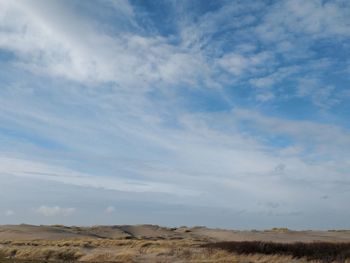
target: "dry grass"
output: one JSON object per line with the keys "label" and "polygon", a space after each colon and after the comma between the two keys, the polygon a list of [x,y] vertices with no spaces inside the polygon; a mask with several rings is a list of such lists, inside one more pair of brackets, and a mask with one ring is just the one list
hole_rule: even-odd
{"label": "dry grass", "polygon": [[83,254],[79,249],[67,248],[69,249],[63,248],[37,247],[33,248],[34,247],[25,247],[17,248],[10,247],[6,248],[0,248],[0,255],[4,258],[20,259],[31,260],[44,260],[71,261],[75,261],[80,258]]}
{"label": "dry grass", "polygon": [[[233,249],[227,245],[232,243],[225,243],[227,247],[223,247],[220,243],[206,244],[199,241],[185,239],[181,240],[123,240],[101,239],[72,239],[56,241],[45,240],[23,241],[0,241],[0,257],[6,258],[46,261],[58,261],[111,262],[156,262],[162,263],[179,262],[208,263],[212,262],[249,263],[263,263],[320,262],[332,262],[321,259],[311,258],[306,255],[299,255],[297,261],[293,254],[286,254],[280,253],[276,250],[266,254],[268,248],[265,246],[263,251],[255,249],[241,250]],[[345,260],[337,262],[347,262]]]}

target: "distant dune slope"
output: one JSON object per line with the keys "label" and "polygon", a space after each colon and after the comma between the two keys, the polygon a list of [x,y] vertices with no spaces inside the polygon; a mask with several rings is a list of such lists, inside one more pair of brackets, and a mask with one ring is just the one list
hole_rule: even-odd
{"label": "distant dune slope", "polygon": [[60,225],[46,226],[22,225],[4,225],[0,227],[0,240],[38,240],[42,239],[51,240],[84,238],[128,239],[147,239],[151,240],[170,239],[187,239],[207,241],[251,241],[255,240],[262,241],[287,242],[294,242],[298,241],[307,242],[317,241],[340,242],[350,242],[350,231],[290,231],[286,229],[277,229],[265,231],[240,231],[217,229],[212,229],[204,227],[196,227],[190,228],[186,227],[174,228],[168,228],[155,225],[126,225],[104,226],[80,227],[73,226],[69,227]]}

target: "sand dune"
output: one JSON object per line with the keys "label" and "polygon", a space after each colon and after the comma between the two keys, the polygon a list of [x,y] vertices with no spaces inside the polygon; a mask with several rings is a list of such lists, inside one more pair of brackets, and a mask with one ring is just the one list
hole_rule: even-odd
{"label": "sand dune", "polygon": [[317,241],[338,242],[343,242],[350,241],[350,231],[293,231],[280,229],[261,231],[241,231],[217,229],[212,229],[204,227],[192,227],[168,228],[155,225],[126,225],[104,226],[80,227],[72,226],[70,227],[57,225],[49,226],[19,225],[5,225],[0,227],[0,240],[57,240],[66,239],[89,238],[118,239],[136,239],[155,240],[187,239],[207,241],[251,241],[255,240],[264,241],[287,242],[294,242],[298,241],[307,242]]}
{"label": "sand dune", "polygon": [[[295,260],[291,255],[273,254],[258,254],[250,253],[243,255],[220,249],[213,249],[209,247],[219,241],[272,241],[278,244],[285,243],[321,241],[326,242],[350,242],[350,231],[291,231],[287,229],[276,229],[264,231],[241,231],[218,229],[212,229],[204,227],[188,227],[170,228],[153,225],[124,225],[83,227],[55,225],[49,226],[19,225],[5,225],[0,227],[0,262],[9,262],[13,259],[20,260],[36,260],[35,262],[49,261],[58,262],[66,261],[97,262],[179,262],[236,262],[240,263],[247,262],[260,263],[265,262],[310,262],[306,257]],[[350,254],[348,260],[343,262],[350,262]],[[261,248],[258,244],[256,248]]]}

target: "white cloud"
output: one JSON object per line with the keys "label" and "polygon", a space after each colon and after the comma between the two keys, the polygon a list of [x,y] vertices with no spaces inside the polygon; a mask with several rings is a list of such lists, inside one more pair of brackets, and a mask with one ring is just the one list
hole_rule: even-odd
{"label": "white cloud", "polygon": [[[0,47],[15,53],[18,60],[16,64],[38,74],[47,74],[87,83],[114,83],[121,87],[132,87],[141,90],[147,88],[154,88],[156,83],[174,84],[181,83],[196,85],[196,78],[200,73],[205,76],[206,64],[201,55],[192,53],[188,50],[179,48],[168,43],[167,39],[157,36],[143,36],[136,34],[126,34],[113,37],[97,30],[88,23],[81,17],[72,14],[58,2],[53,5],[55,8],[45,2],[2,2],[3,7],[0,11]],[[61,10],[58,18],[55,9]],[[125,9],[124,3],[121,8]]]}
{"label": "white cloud", "polygon": [[273,76],[266,76],[268,77],[264,77],[250,80],[250,83],[257,87],[271,87],[275,84],[276,80]]}
{"label": "white cloud", "polygon": [[307,96],[311,94],[315,88],[320,85],[320,83],[319,79],[315,78],[310,78],[310,77],[308,78],[302,78],[298,80],[297,95],[301,97]]}
{"label": "white cloud", "polygon": [[220,58],[219,64],[226,70],[232,73],[232,74],[239,75],[245,70],[249,67],[250,63],[249,59],[246,58],[238,54],[228,54],[230,55],[225,55],[221,60]]}
{"label": "white cloud", "polygon": [[[235,103],[233,111],[195,113],[184,104],[195,99],[175,88],[179,84],[187,88],[196,87],[205,93],[208,86],[223,82],[227,79],[241,79],[254,88],[252,97],[261,102],[268,102],[278,97],[272,87],[304,69],[303,65],[293,66],[294,60],[284,66],[279,63],[278,52],[298,52],[301,46],[285,32],[308,32],[315,38],[336,28],[331,26],[325,31],[316,23],[327,23],[314,18],[308,21],[292,2],[284,2],[265,12],[266,16],[257,30],[263,40],[278,41],[276,51],[273,45],[263,46],[252,32],[257,18],[252,16],[232,18],[231,14],[244,14],[245,7],[241,4],[225,6],[217,12],[210,12],[189,25],[180,20],[181,42],[175,45],[172,37],[167,38],[145,31],[138,33],[134,10],[126,1],[105,1],[133,25],[133,31],[110,34],[79,14],[73,14],[58,1],[52,1],[53,7],[45,1],[12,2],[2,1],[0,11],[0,48],[11,51],[16,56],[9,68],[14,65],[46,77],[55,77],[46,82],[39,78],[37,82],[24,79],[22,84],[17,82],[21,76],[15,76],[17,83],[1,88],[0,99],[0,120],[8,130],[19,132],[0,139],[0,176],[8,175],[96,189],[100,188],[141,195],[164,194],[187,205],[189,198],[194,205],[209,203],[217,207],[235,207],[254,210],[256,199],[264,201],[283,200],[297,206],[306,206],[304,199],[309,193],[315,196],[337,181],[346,181],[349,168],[349,134],[338,126],[268,117],[257,111],[240,109]],[[304,87],[306,82],[300,81],[297,97],[310,97],[315,105],[332,105],[333,86]],[[48,216],[73,214],[74,208],[42,206],[36,212]],[[229,26],[239,29],[232,38],[211,39],[219,25],[222,32],[233,32],[227,25],[226,20],[230,20]],[[232,50],[223,55],[216,47],[232,41]],[[275,23],[284,19],[291,19],[297,25],[293,28]],[[273,144],[280,137],[286,137],[291,141],[286,145]],[[249,4],[249,10],[261,10],[262,3]],[[297,17],[295,21],[279,7],[292,8],[291,15]],[[240,36],[246,36],[242,40],[254,38],[254,43],[239,43]],[[156,92],[143,93],[159,86],[163,89]],[[320,12],[317,0],[309,2],[316,7],[316,12]],[[113,213],[114,207],[103,209],[107,213]],[[218,94],[226,88],[216,85]],[[211,74],[219,74],[218,78],[213,81]],[[230,96],[224,96],[223,100],[230,102]],[[327,63],[326,59],[323,63],[315,62],[323,67]],[[337,35],[344,33],[344,29],[339,29]]]}
{"label": "white cloud", "polygon": [[105,211],[107,214],[111,214],[111,213],[115,212],[115,207],[113,206],[108,206],[105,210]]}
{"label": "white cloud", "polygon": [[302,97],[310,98],[313,104],[323,109],[327,109],[339,103],[339,98],[337,98],[336,93],[335,87],[330,85],[324,85],[319,78],[311,78],[313,77],[305,78],[307,77],[298,79],[297,96]]}
{"label": "white cloud", "polygon": [[5,211],[5,216],[12,216],[16,213],[12,210],[9,210]]}
{"label": "white cloud", "polygon": [[281,135],[289,137],[293,142],[294,149],[299,149],[295,152],[300,153],[300,146],[304,147],[308,154],[306,155],[300,154],[305,159],[320,156],[329,156],[326,158],[331,158],[339,161],[339,165],[344,161],[343,157],[350,153],[344,147],[344,145],[350,145],[350,138],[346,129],[343,129],[336,125],[318,123],[304,120],[291,120],[266,116],[254,110],[248,110],[236,109],[233,113],[236,118],[243,120],[250,121],[252,129],[257,129],[262,136],[261,132],[276,136]]}
{"label": "white cloud", "polygon": [[234,53],[226,54],[218,60],[218,64],[224,69],[233,74],[239,76],[246,72],[255,72],[258,70],[262,70],[269,64],[273,63],[274,58],[272,53],[266,52],[263,52],[255,54],[249,55],[244,56],[240,54]]}
{"label": "white cloud", "polygon": [[[300,185],[290,185],[289,180],[302,180],[312,184],[318,182],[317,190],[336,181],[345,179],[345,172],[349,166],[345,160],[349,153],[343,145],[350,145],[348,134],[334,126],[302,121],[291,121],[268,117],[256,112],[236,109],[231,114],[186,114],[181,116],[180,123],[181,129],[171,129],[152,124],[152,130],[145,126],[137,129],[143,137],[138,137],[138,134],[131,134],[133,140],[140,141],[147,155],[141,159],[122,161],[115,158],[101,162],[101,158],[93,153],[95,149],[89,150],[89,161],[110,167],[114,172],[113,176],[104,176],[99,173],[88,174],[64,167],[70,163],[61,160],[62,166],[47,164],[48,160],[43,158],[39,161],[5,157],[0,159],[1,174],[46,180],[81,186],[130,192],[149,193],[165,193],[181,197],[191,196],[194,203],[199,204],[204,200],[220,206],[233,206],[222,199],[229,200],[235,195],[247,196],[251,194],[264,200],[297,198],[293,202],[298,203],[297,195],[306,194]],[[272,136],[288,136],[292,138],[294,148],[269,146],[264,143],[265,134]],[[252,124],[250,131],[259,131],[260,136],[248,135],[239,131],[240,121],[247,121]],[[104,137],[105,128],[109,128],[107,134],[113,133],[113,128],[100,125],[102,129],[96,130],[99,137]],[[267,194],[262,185],[282,190]],[[286,166],[282,175],[276,172],[276,167],[282,163]],[[251,204],[252,199],[241,205]],[[110,150],[111,142],[105,147]],[[126,168],[119,171],[117,167]],[[83,131],[87,127],[82,126]],[[95,142],[91,141],[93,147]]]}
{"label": "white cloud", "polygon": [[258,93],[256,96],[256,100],[259,101],[264,102],[269,101],[275,98],[275,95],[271,92],[260,92],[262,93]]}
{"label": "white cloud", "polygon": [[288,0],[277,2],[266,15],[262,24],[258,26],[256,31],[262,39],[275,42],[290,40],[294,41],[294,38],[300,37],[300,34],[305,34],[316,39],[322,37],[332,37],[336,36],[343,37],[350,35],[350,20],[348,15],[349,11],[349,6],[340,2],[342,1],[330,1],[326,2],[319,0],[301,1],[303,0]]}
{"label": "white cloud", "polygon": [[105,2],[110,4],[114,9],[115,10],[121,13],[127,17],[132,21],[135,16],[135,14],[133,8],[128,1],[129,0],[104,0]]}
{"label": "white cloud", "polygon": [[249,82],[256,87],[261,88],[271,88],[276,84],[284,80],[288,77],[300,71],[300,67],[296,66],[292,66],[288,67],[281,67],[277,69],[274,73],[264,76],[265,77],[255,78],[251,79]]}
{"label": "white cloud", "polygon": [[42,215],[47,217],[60,216],[68,216],[74,213],[77,210],[74,208],[64,208],[57,206],[40,206],[37,210],[36,208],[36,212]]}
{"label": "white cloud", "polygon": [[[0,157],[0,174],[9,174],[20,177],[40,179],[59,182],[67,184],[81,186],[131,192],[155,192],[172,194],[177,195],[187,195],[191,196],[200,194],[201,193],[190,188],[179,189],[177,184],[159,182],[150,180],[146,181],[142,180],[136,180],[128,179],[127,175],[123,177],[119,177],[95,176],[91,174],[83,173],[62,167],[47,164],[31,160],[26,160],[15,158]],[[58,207],[52,207],[53,212],[54,211],[61,208]],[[44,209],[51,207],[42,207]]]}
{"label": "white cloud", "polygon": [[[192,17],[187,17],[183,12],[179,15],[182,19],[178,19],[178,27],[180,31],[181,41],[182,39],[181,45],[185,47],[190,47],[196,50],[202,50],[207,48],[212,49],[213,45],[212,39],[215,38],[215,43],[213,44],[220,44],[220,39],[218,39],[214,36],[217,32],[218,28],[223,32],[226,30],[231,31],[234,29],[242,29],[256,22],[257,18],[252,15],[247,14],[242,16],[243,12],[249,13],[249,11],[253,12],[261,8],[264,4],[260,2],[240,2],[231,3],[229,2],[217,10],[205,13],[204,15],[200,16],[194,21]],[[184,6],[179,10],[183,10],[187,8],[192,9],[191,3],[187,6],[186,0]],[[176,6],[180,6],[182,3],[176,3]]]}

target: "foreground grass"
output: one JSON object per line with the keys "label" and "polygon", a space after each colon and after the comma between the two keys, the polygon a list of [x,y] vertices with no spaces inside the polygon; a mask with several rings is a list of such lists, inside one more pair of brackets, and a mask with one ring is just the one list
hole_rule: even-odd
{"label": "foreground grass", "polygon": [[206,244],[202,246],[209,249],[221,249],[229,252],[233,252],[241,255],[244,254],[253,254],[278,255],[292,256],[294,258],[305,258],[308,260],[319,260],[323,262],[344,262],[348,259],[350,259],[350,243],[315,242],[309,243],[304,243],[300,242],[294,243],[276,243],[272,242],[250,241],[243,242],[222,242]]}
{"label": "foreground grass", "polygon": [[307,244],[303,243],[291,244],[287,244],[256,242],[237,242],[205,243],[201,241],[184,239],[182,240],[123,240],[101,239],[72,239],[68,240],[53,241],[45,240],[23,241],[0,241],[0,263],[21,262],[21,263],[58,262],[133,262],[133,263],[142,262],[168,263],[173,262],[197,262],[208,263],[212,262],[251,263],[287,263],[295,262],[350,262],[345,260],[350,257],[350,253],[347,254],[350,248],[350,243],[315,243]]}

